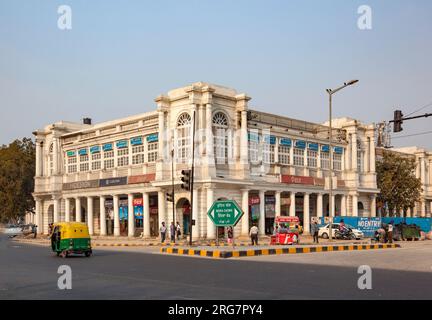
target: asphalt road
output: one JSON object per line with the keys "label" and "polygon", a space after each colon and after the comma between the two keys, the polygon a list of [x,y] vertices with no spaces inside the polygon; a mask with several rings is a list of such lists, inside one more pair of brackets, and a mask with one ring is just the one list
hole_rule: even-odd
{"label": "asphalt road", "polygon": [[[0,239],[0,299],[339,299],[432,299],[432,293],[432,246],[398,249],[376,250],[361,252],[341,252],[218,260],[212,259],[176,256],[159,254],[157,249],[128,248],[108,249],[97,249],[91,258],[75,257],[64,259],[56,257],[49,248],[10,241],[1,234]],[[360,264],[372,265],[372,290],[360,290],[357,286],[359,275],[356,270]],[[72,290],[58,290],[57,281],[60,276],[57,272],[59,265],[69,265],[72,270]],[[410,260],[415,267],[410,270]],[[401,264],[401,268],[389,267]]]}

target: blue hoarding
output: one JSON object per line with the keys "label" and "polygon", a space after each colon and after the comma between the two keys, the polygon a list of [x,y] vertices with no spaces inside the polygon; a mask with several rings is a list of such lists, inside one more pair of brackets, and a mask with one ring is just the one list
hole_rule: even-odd
{"label": "blue hoarding", "polygon": [[158,133],[154,133],[156,134],[151,134],[146,137],[147,142],[157,142],[158,140]]}
{"label": "blue hoarding", "polygon": [[292,142],[292,140],[288,138],[281,138],[279,144],[283,146],[291,146]]}

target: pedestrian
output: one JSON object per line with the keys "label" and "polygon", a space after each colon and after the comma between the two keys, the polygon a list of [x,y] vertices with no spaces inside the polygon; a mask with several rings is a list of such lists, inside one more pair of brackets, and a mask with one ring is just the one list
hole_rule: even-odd
{"label": "pedestrian", "polygon": [[34,234],[34,238],[38,237],[37,236],[37,225],[33,224],[32,227],[32,231]]}
{"label": "pedestrian", "polygon": [[229,226],[227,232],[227,239],[229,244],[232,244],[233,242],[233,230],[232,226]]}
{"label": "pedestrian", "polygon": [[388,224],[387,235],[388,241],[389,243],[393,243],[393,222],[394,224],[393,220]]}
{"label": "pedestrian", "polygon": [[171,222],[170,227],[170,234],[171,242],[175,242],[175,237],[176,229],[174,223],[175,222]]}
{"label": "pedestrian", "polygon": [[251,227],[250,232],[250,234],[252,245],[258,245],[258,231],[259,231],[256,225],[255,224]]}
{"label": "pedestrian", "polygon": [[176,228],[177,240],[180,240],[181,232],[181,227],[178,221],[177,222]]}
{"label": "pedestrian", "polygon": [[311,233],[313,236],[313,243],[317,243],[318,245],[319,241],[318,234],[319,230],[318,226],[317,221],[314,221],[311,226]]}
{"label": "pedestrian", "polygon": [[164,243],[165,241],[166,233],[167,229],[165,225],[165,222],[162,222],[162,226],[160,227],[161,243]]}

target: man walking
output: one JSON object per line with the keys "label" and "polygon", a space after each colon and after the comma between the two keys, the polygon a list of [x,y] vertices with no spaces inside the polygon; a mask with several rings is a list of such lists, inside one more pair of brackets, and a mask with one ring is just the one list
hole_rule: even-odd
{"label": "man walking", "polygon": [[318,234],[319,230],[318,226],[317,221],[314,221],[311,226],[311,233],[313,236],[313,243],[317,243],[318,245],[319,241]]}
{"label": "man walking", "polygon": [[164,243],[165,241],[166,233],[167,229],[165,225],[165,222],[162,222],[162,226],[160,227],[161,243]]}
{"label": "man walking", "polygon": [[252,245],[258,245],[258,233],[259,231],[256,225],[254,224],[251,228],[250,230],[250,234]]}
{"label": "man walking", "polygon": [[388,225],[388,241],[389,243],[393,243],[393,223],[394,223],[392,219]]}
{"label": "man walking", "polygon": [[176,230],[177,240],[180,240],[181,232],[181,227],[178,221],[177,220]]}

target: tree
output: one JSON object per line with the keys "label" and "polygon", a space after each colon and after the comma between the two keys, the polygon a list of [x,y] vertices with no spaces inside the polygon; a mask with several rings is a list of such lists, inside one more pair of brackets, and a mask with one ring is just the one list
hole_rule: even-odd
{"label": "tree", "polygon": [[391,216],[395,208],[398,214],[402,209],[405,213],[410,208],[414,207],[415,203],[420,200],[420,196],[422,191],[420,179],[415,177],[416,164],[414,158],[404,157],[394,152],[384,151],[383,154],[383,158],[377,162],[377,184],[381,192],[378,197],[379,202],[387,205]]}
{"label": "tree", "polygon": [[35,145],[30,138],[24,138],[21,140],[16,140],[7,146],[4,145],[0,147],[0,222],[16,221],[28,212],[34,212],[34,201],[32,195],[34,188],[35,162]]}

